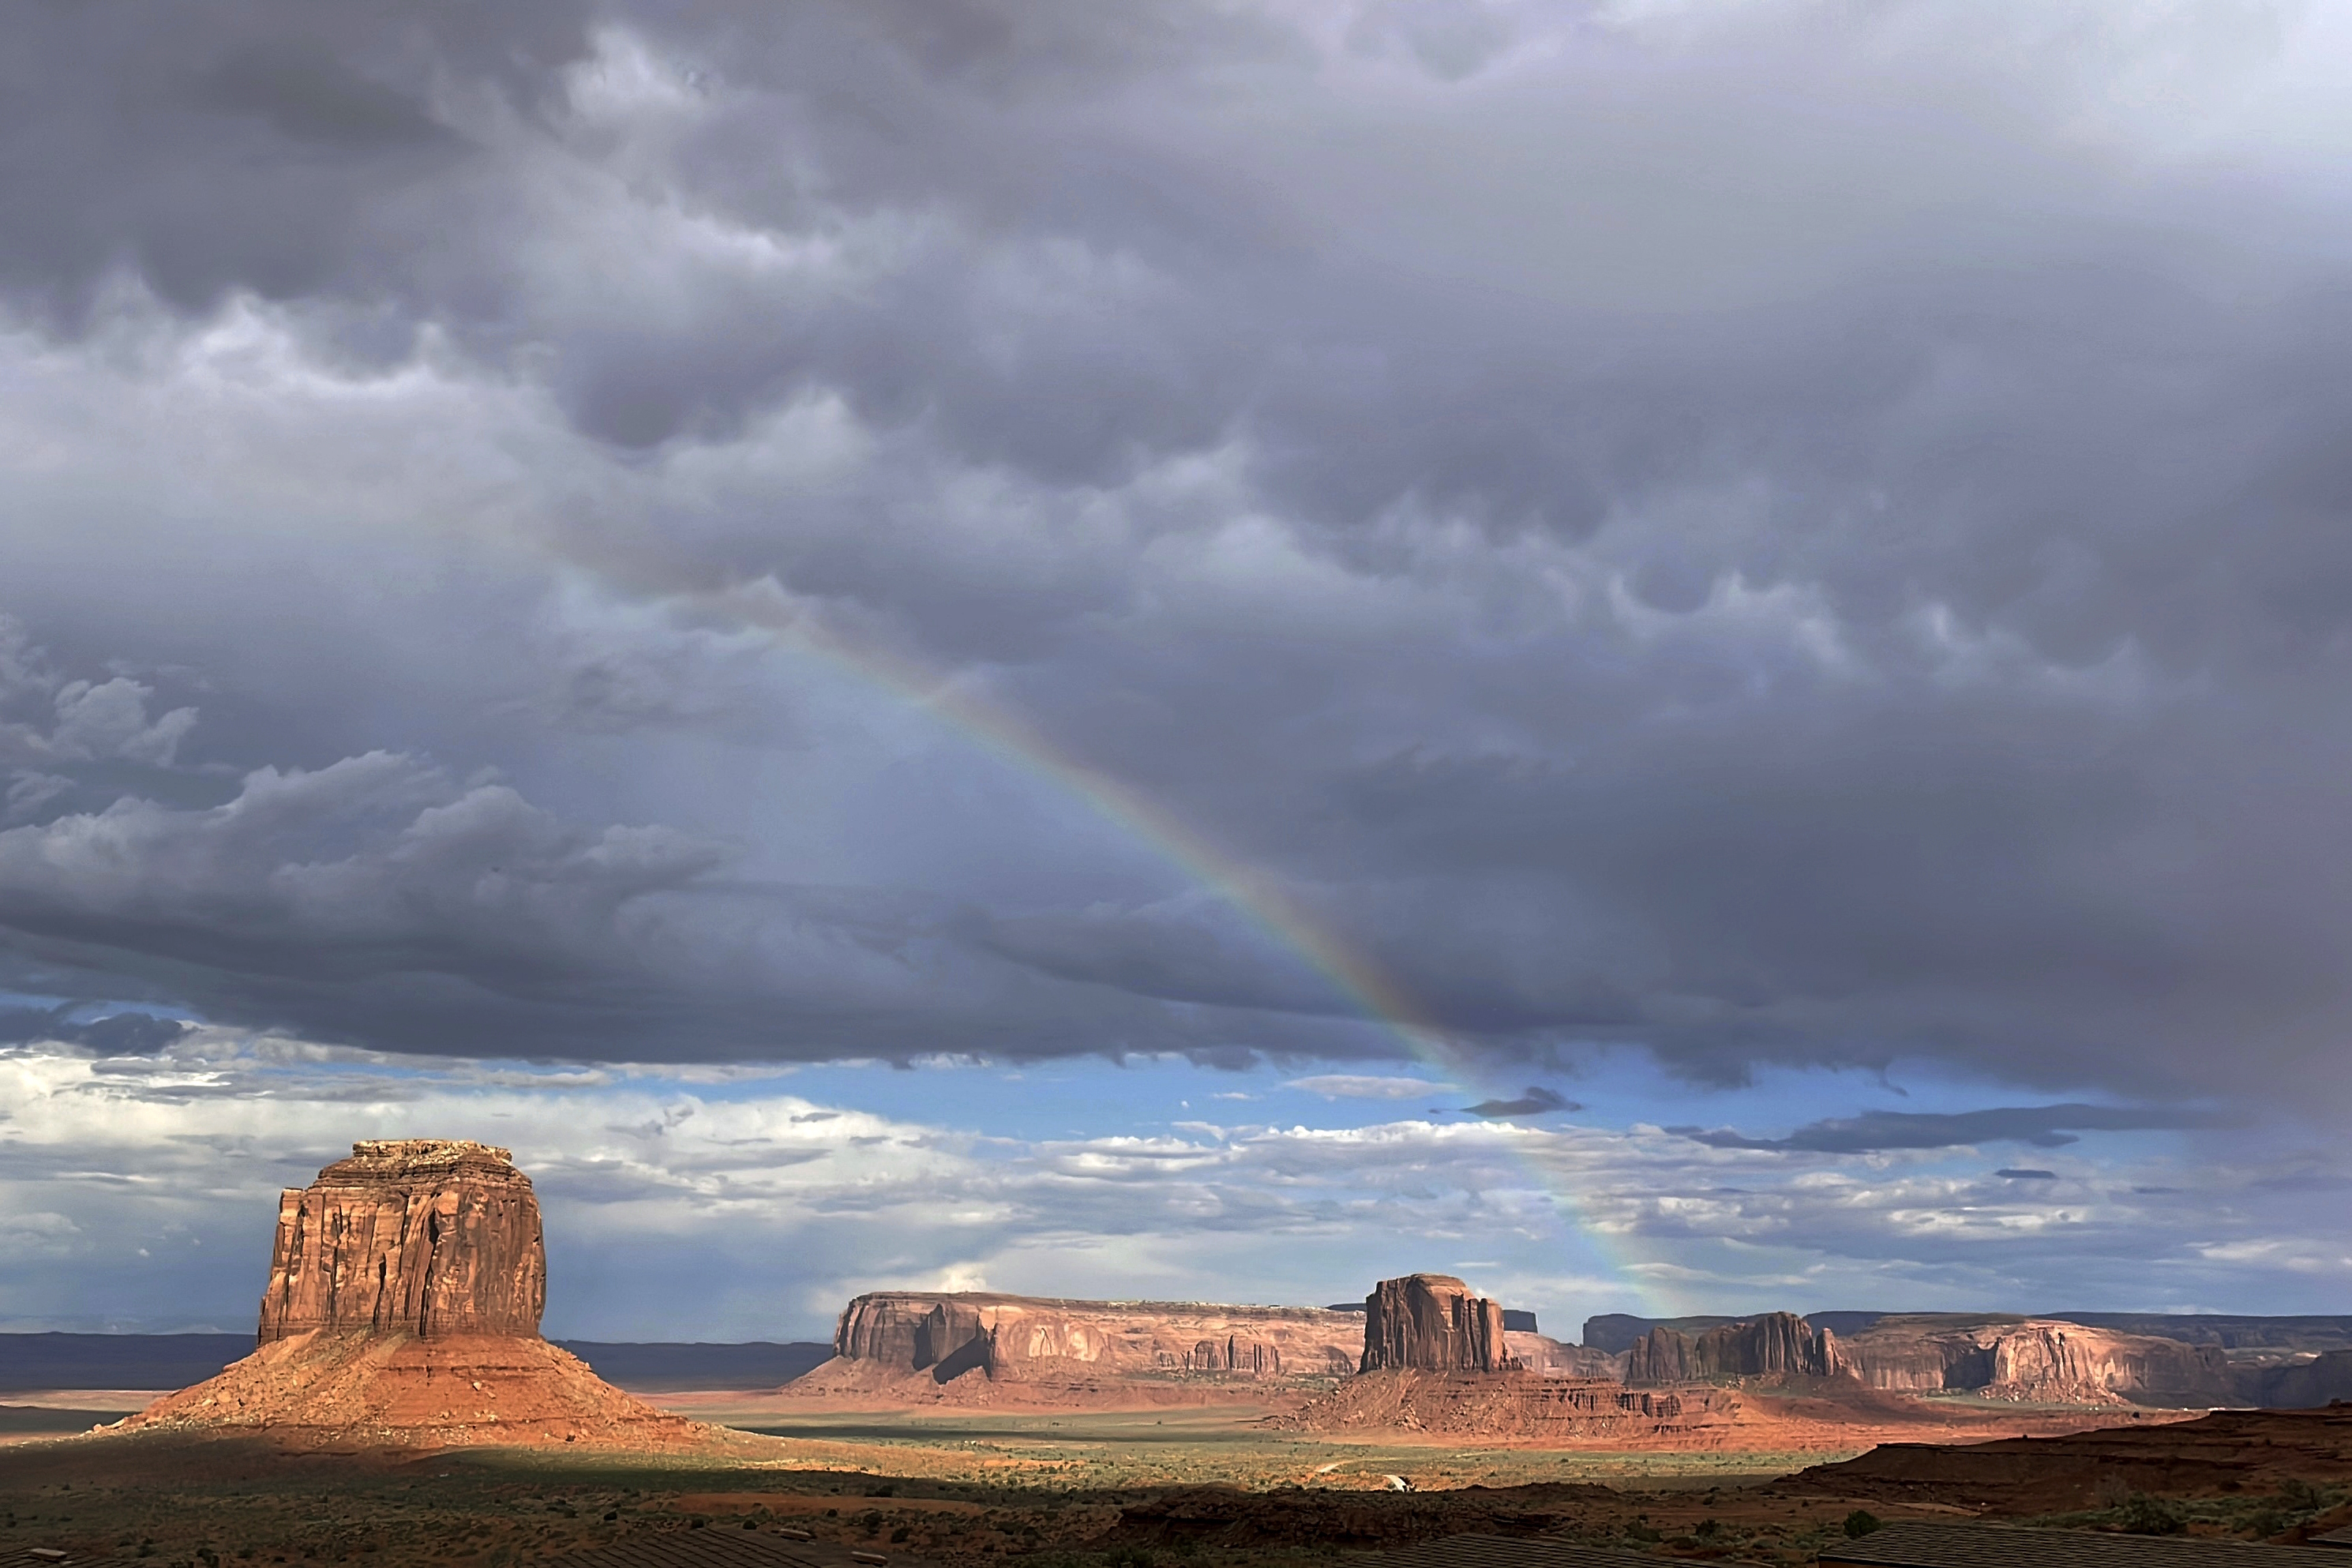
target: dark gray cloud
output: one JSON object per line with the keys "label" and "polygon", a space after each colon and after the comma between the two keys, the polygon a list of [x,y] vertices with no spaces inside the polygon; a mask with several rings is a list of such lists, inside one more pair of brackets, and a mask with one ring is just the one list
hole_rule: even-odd
{"label": "dark gray cloud", "polygon": [[[1346,1019],[1374,994],[1503,1072],[1630,1043],[1715,1084],[1772,1062],[1870,1066],[1925,1055],[2049,1093],[2244,1096],[2320,1080],[2352,1018],[2343,813],[2352,617],[2352,342],[2326,129],[2281,62],[2334,58],[2317,20],[2203,13],[2049,48],[2042,7],[1787,7],[1684,18],[1582,7],[1010,5],[663,8],[534,2],[476,13],[336,13],[257,2],[159,18],[111,5],[37,7],[0,77],[0,287],[22,331],[10,405],[51,417],[0,565],[54,661],[0,652],[0,918],[23,960],[238,1020],[398,1046],[674,1055],[1397,1048]],[[823,751],[852,728],[767,663],[771,633],[900,691],[968,693],[1062,755],[1024,795],[887,738]],[[1124,830],[1076,799],[1099,773],[1183,827]],[[788,821],[752,752],[794,749],[820,826]],[[1238,913],[1192,837],[1268,890]],[[215,684],[183,703],[163,665]]]}
{"label": "dark gray cloud", "polygon": [[1510,1119],[1539,1116],[1579,1110],[1580,1106],[1552,1089],[1539,1086],[1529,1086],[1521,1096],[1509,1100],[1491,1099],[1463,1108],[1465,1113],[1491,1119]]}
{"label": "dark gray cloud", "polygon": [[[312,771],[257,771],[217,806],[184,807],[127,795],[102,813],[68,813],[0,832],[0,928],[50,973],[35,984],[166,996],[213,1018],[329,1040],[437,1054],[659,1058],[889,1057],[976,1051],[1010,1056],[1173,1050],[1210,1058],[1257,1052],[1344,1055],[1361,1047],[1315,1020],[1252,1019],[1214,1009],[1171,1010],[1117,991],[1065,986],[966,941],[971,917],[940,898],[740,878],[735,847],[657,826],[584,826],[560,819],[503,784],[458,781],[415,757],[377,752]],[[68,1006],[21,1015],[43,1037],[131,1049],[172,1026],[127,1016],[68,1026]]]}
{"label": "dark gray cloud", "polygon": [[2035,1168],[2000,1168],[1993,1172],[1995,1175],[2003,1179],[2040,1181],[2057,1179],[2055,1172]]}
{"label": "dark gray cloud", "polygon": [[[2185,1129],[2213,1125],[2210,1113],[2163,1108],[2112,1107],[2071,1103],[2030,1107],[2005,1107],[1951,1113],[1876,1111],[1808,1124],[1781,1138],[1754,1138],[1731,1130],[1678,1126],[1666,1131],[1718,1149],[1780,1150],[1833,1153],[1853,1153],[1901,1150],[1927,1150],[2008,1142],[2051,1149],[2076,1143],[2081,1132]],[[2008,1177],[2021,1173],[2003,1170],[1995,1173]]]}
{"label": "dark gray cloud", "polygon": [[0,1045],[47,1041],[84,1047],[104,1056],[152,1056],[186,1035],[192,1026],[182,1021],[138,1012],[121,1012],[82,1021],[72,1018],[77,1008],[69,1005],[52,1008],[0,1008]]}

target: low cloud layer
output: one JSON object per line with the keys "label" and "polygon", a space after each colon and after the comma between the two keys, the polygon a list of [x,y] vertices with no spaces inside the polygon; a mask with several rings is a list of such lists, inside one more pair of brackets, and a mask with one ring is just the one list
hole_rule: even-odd
{"label": "low cloud layer", "polygon": [[[2352,1262],[2316,1239],[2341,1195],[2342,1163],[2328,1147],[2284,1145],[2251,1163],[2193,1150],[2108,1146],[2042,1172],[1916,1151],[1879,1155],[1868,1167],[1799,1152],[1712,1149],[1654,1129],[1431,1119],[1417,1112],[1199,1121],[1108,1064],[1086,1068],[1077,1098],[1116,1112],[1049,1132],[1009,1136],[985,1123],[1039,1086],[999,1069],[940,1062],[815,1085],[761,1068],[578,1068],[398,1056],[207,1029],[136,1057],[35,1045],[0,1047],[0,1317],[18,1327],[244,1328],[267,1262],[276,1196],[364,1137],[470,1135],[513,1147],[548,1210],[551,1331],[601,1338],[821,1338],[848,1295],[881,1287],[970,1288],[1111,1296],[1214,1290],[1227,1299],[1305,1304],[1356,1298],[1378,1278],[1452,1263],[1475,1238],[1474,1283],[1570,1335],[1587,1314],[1828,1308],[2047,1310],[2112,1301],[2147,1308],[2321,1310],[2352,1276]],[[685,1303],[668,1281],[701,1282]]]}

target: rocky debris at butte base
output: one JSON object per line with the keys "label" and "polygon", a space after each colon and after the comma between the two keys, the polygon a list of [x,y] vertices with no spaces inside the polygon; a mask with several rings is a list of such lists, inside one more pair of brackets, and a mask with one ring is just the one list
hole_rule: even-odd
{"label": "rocky debris at butte base", "polygon": [[698,1448],[725,1439],[715,1430],[653,1408],[601,1381],[585,1363],[539,1336],[547,1282],[539,1213],[531,1184],[505,1150],[468,1142],[421,1140],[355,1143],[352,1158],[328,1166],[310,1188],[283,1194],[256,1352],[208,1381],[164,1397],[118,1426],[143,1432],[255,1436],[294,1448],[429,1448],[484,1445],[586,1444],[637,1449]]}
{"label": "rocky debris at butte base", "polygon": [[1272,1429],[1315,1433],[1387,1432],[1521,1442],[1560,1447],[1702,1447],[1722,1446],[1741,1413],[1741,1402],[1733,1390],[1706,1384],[1675,1389],[1632,1389],[1613,1381],[1549,1376],[1515,1370],[1448,1373],[1382,1368],[1352,1377],[1292,1412],[1276,1415],[1264,1424]]}
{"label": "rocky debris at butte base", "polygon": [[1509,1353],[1500,1304],[1474,1295],[1463,1280],[1450,1276],[1422,1273],[1380,1282],[1367,1300],[1360,1371],[1402,1370],[1449,1373],[1493,1373],[1517,1369],[1518,1363]]}

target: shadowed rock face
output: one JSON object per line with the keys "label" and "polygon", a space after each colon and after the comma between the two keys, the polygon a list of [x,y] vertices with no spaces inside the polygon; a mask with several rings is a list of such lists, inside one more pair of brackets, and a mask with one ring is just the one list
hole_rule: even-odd
{"label": "shadowed rock face", "polygon": [[1417,1274],[1381,1282],[1367,1300],[1361,1372],[1390,1369],[1439,1372],[1500,1372],[1518,1367],[1507,1350],[1502,1309],[1493,1301],[1475,1297],[1462,1279],[1443,1275]]}
{"label": "shadowed rock face", "polygon": [[407,1332],[428,1338],[467,1334],[537,1336],[545,1299],[545,1266],[540,1216],[530,1182],[512,1165],[509,1151],[467,1141],[415,1140],[355,1142],[352,1157],[328,1166],[308,1189],[282,1193],[268,1284],[261,1304],[258,1341],[263,1344],[314,1331]]}
{"label": "shadowed rock face", "polygon": [[1721,1326],[1692,1338],[1664,1326],[1653,1330],[1632,1346],[1624,1376],[1627,1384],[1669,1384],[1731,1377],[1848,1376],[1853,1370],[1834,1336],[1791,1313],[1773,1312],[1752,1321]]}

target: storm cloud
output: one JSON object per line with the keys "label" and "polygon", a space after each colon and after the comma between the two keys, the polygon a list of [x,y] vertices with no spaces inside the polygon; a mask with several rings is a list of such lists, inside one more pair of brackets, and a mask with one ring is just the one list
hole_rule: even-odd
{"label": "storm cloud", "polygon": [[[0,915],[14,985],[378,1047],[648,1059],[1188,1051],[1208,1059],[1399,1056],[1379,1010],[1496,1075],[1629,1046],[1717,1086],[1774,1068],[1930,1060],[1997,1082],[2162,1104],[2329,1100],[2351,1011],[2341,782],[2352,752],[2352,316],[2343,281],[2341,22],[2297,6],[2188,5],[2125,29],[2095,5],[1642,6],[966,4],[510,7],[459,16],[253,4],[156,16],[119,5],[37,8],[6,65],[0,219],[12,494],[0,588],[24,632],[0,653]],[[1980,1130],[1835,1121],[1742,1148],[1918,1147],[2126,1125],[1999,1111]]]}
{"label": "storm cloud", "polygon": [[[1727,1129],[1667,1128],[1668,1132],[1713,1148],[1850,1153],[1898,1150],[1934,1150],[1995,1142],[2019,1142],[2040,1148],[2056,1148],[2076,1143],[2081,1132],[2182,1129],[2211,1125],[2210,1115],[2189,1110],[2111,1107],[2074,1103],[2031,1107],[2009,1107],[1946,1113],[1874,1111],[1861,1116],[1814,1122],[1780,1138],[1753,1138]],[[2002,1176],[2038,1173],[2000,1171]]]}

